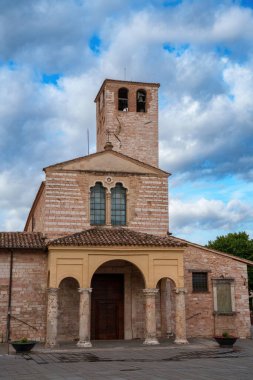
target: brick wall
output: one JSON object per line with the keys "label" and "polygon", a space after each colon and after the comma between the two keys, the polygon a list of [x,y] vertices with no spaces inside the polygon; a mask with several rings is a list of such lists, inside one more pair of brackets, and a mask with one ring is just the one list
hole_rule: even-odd
{"label": "brick wall", "polygon": [[[110,130],[110,138],[115,150],[146,163],[158,167],[158,85],[154,84],[146,84],[126,82],[107,81],[97,100],[97,151],[103,151],[107,139],[106,130]],[[128,98],[128,112],[122,111],[118,111],[118,90],[122,87],[129,89]],[[136,91],[143,88],[147,93],[146,98],[146,112],[136,112]]]}
{"label": "brick wall", "polygon": [[10,254],[6,252],[1,252],[0,255],[0,268],[1,266],[0,275],[0,322],[1,326],[0,333],[0,342],[1,342],[5,341],[6,333],[6,318],[8,310],[8,297],[9,283],[10,261]]}
{"label": "brick wall", "polygon": [[[47,296],[46,292],[47,284],[47,254],[43,252],[30,251],[28,252],[14,251],[13,270],[12,299],[12,315],[17,318],[36,328],[36,330],[14,319],[11,320],[11,340],[19,339],[23,337],[44,341],[46,329],[46,304]],[[6,337],[6,322],[8,301],[9,285],[10,261],[10,252],[0,252],[0,259],[1,266],[0,277],[0,312],[1,332],[4,338]]]}
{"label": "brick wall", "polygon": [[[108,192],[118,182],[122,183],[127,190],[127,226],[136,231],[150,233],[158,235],[166,235],[168,228],[168,191],[167,178],[153,175],[144,175],[117,173],[87,173],[80,171],[57,171],[59,172],[48,171],[46,179],[45,204],[44,216],[45,214],[44,230],[45,234],[50,238],[71,234],[91,227],[89,220],[89,197],[90,187],[94,186],[96,181],[101,182]],[[111,179],[110,184],[106,182],[109,175]]]}
{"label": "brick wall", "polygon": [[[210,337],[214,335],[214,327],[216,335],[220,335],[225,331],[243,338],[250,336],[250,324],[247,279],[247,266],[241,262],[211,252],[194,246],[190,246],[186,248],[185,257],[185,286],[187,290],[186,301],[187,336],[205,336]],[[218,316],[214,317],[213,313],[214,309],[213,295],[212,278],[220,278],[221,276],[234,278],[235,288],[235,304],[236,314],[232,316]],[[188,270],[209,270],[208,277],[208,293],[192,293],[192,273]]]}
{"label": "brick wall", "polygon": [[45,206],[45,188],[44,186],[41,194],[37,202],[32,215],[31,216],[29,222],[27,226],[26,231],[31,232],[33,231],[40,232],[44,231],[44,224],[45,216],[44,218]]}
{"label": "brick wall", "polygon": [[[49,237],[55,237],[73,233],[80,231],[88,227],[87,222],[87,209],[86,202],[87,204],[88,191],[84,193],[79,185],[79,180],[80,176],[77,171],[76,173],[68,172],[48,172],[46,178],[45,205],[45,228],[43,232]],[[85,185],[85,179],[83,184]]]}

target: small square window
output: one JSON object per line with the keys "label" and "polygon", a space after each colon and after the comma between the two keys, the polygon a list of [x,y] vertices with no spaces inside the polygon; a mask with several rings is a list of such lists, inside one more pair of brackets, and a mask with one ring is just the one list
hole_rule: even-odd
{"label": "small square window", "polygon": [[206,272],[193,272],[192,275],[192,286],[193,292],[208,292],[208,273]]}

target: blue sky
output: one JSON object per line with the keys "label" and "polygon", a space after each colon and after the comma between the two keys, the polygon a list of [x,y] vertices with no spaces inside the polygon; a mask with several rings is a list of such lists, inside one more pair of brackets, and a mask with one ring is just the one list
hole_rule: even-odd
{"label": "blue sky", "polygon": [[91,150],[95,152],[95,107],[93,100],[104,78],[124,79],[125,71],[128,80],[161,82],[159,98],[160,148],[160,166],[174,175],[170,176],[170,230],[174,235],[204,244],[218,235],[245,230],[253,237],[253,64],[253,1],[211,0],[131,0],[123,2],[119,0],[96,0],[92,2],[84,0],[0,0],[1,18],[0,47],[0,230],[22,230],[31,205],[39,185],[44,177],[42,168],[51,164],[87,154],[87,128],[90,133]]}

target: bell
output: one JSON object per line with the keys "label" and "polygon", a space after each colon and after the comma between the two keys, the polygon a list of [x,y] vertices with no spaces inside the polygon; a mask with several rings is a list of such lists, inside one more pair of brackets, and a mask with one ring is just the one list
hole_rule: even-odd
{"label": "bell", "polygon": [[139,94],[138,97],[138,102],[143,103],[144,103],[145,99],[144,101],[144,95],[143,94]]}

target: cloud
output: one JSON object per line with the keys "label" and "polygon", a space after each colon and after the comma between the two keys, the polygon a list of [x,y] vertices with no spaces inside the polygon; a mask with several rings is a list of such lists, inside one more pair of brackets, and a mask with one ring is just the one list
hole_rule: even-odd
{"label": "cloud", "polygon": [[192,231],[198,229],[199,231],[204,230],[218,230],[220,229],[230,231],[237,230],[244,223],[251,223],[253,216],[253,207],[251,207],[237,199],[232,199],[226,203],[219,200],[210,200],[203,198],[197,200],[184,202],[178,199],[172,199],[170,206],[170,228],[173,233],[177,231],[188,234]]}
{"label": "cloud", "polygon": [[[196,182],[199,177],[207,181],[220,179],[229,175],[249,180],[253,178],[252,114],[253,110],[252,48],[253,14],[250,8],[241,7],[239,3],[227,0],[219,3],[213,0],[199,1],[174,1],[146,0],[122,2],[115,0],[97,0],[90,2],[83,0],[43,0],[11,1],[1,0],[0,41],[1,45],[0,66],[0,171],[1,226],[5,229],[22,225],[43,175],[41,167],[82,155],[87,153],[87,128],[90,132],[90,144],[95,150],[95,107],[93,100],[102,82],[106,77],[123,79],[125,67],[128,80],[160,82],[160,165],[175,175]],[[217,221],[222,210],[221,224],[227,227],[226,216],[245,215],[244,202],[237,204],[239,210],[235,211],[226,202],[214,207],[218,212],[215,216],[207,206],[211,200],[205,202],[198,207],[207,210],[204,226],[208,226],[208,210],[210,217],[210,228],[220,225]],[[177,231],[185,229],[183,213],[178,205]],[[204,220],[203,214],[196,214],[192,228],[202,228],[196,219]],[[174,210],[176,202],[184,203],[183,198],[174,200]],[[29,182],[29,191],[25,189]]]}
{"label": "cloud", "polygon": [[[253,111],[253,78],[251,68],[231,64],[223,69],[223,76],[227,89],[226,93],[216,94],[207,101],[203,99],[195,99],[191,96],[183,96],[173,104],[169,104],[162,110],[161,121],[161,163],[170,171],[187,173],[193,177],[206,175],[207,176],[219,177],[229,174],[235,174],[249,179],[252,178],[253,127],[252,123]],[[232,94],[232,98],[228,94]]]}

